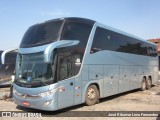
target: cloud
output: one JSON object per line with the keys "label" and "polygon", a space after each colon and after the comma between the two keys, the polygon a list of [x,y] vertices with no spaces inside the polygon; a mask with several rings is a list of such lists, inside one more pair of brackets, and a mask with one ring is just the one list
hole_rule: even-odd
{"label": "cloud", "polygon": [[45,11],[40,13],[41,15],[46,16],[68,16],[72,13],[61,11],[63,10],[59,10],[57,11]]}

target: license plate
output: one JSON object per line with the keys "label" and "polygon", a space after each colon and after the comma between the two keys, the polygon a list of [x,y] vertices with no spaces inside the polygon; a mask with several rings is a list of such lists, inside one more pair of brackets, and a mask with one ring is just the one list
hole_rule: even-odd
{"label": "license plate", "polygon": [[21,103],[25,106],[30,106],[30,103],[28,101],[24,101]]}

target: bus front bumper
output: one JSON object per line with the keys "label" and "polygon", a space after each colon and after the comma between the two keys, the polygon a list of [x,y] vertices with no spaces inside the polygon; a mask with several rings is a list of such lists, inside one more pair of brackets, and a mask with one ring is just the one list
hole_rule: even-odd
{"label": "bus front bumper", "polygon": [[57,102],[55,98],[56,98],[56,95],[55,94],[53,95],[48,96],[39,98],[34,98],[28,99],[24,97],[25,98],[20,97],[14,93],[13,96],[15,104],[17,104],[17,105],[29,108],[40,109],[38,110],[52,111],[57,110],[57,104],[56,104]]}

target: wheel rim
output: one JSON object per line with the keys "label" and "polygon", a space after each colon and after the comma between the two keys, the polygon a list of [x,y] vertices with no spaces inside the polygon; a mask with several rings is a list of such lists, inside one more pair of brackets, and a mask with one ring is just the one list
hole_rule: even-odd
{"label": "wheel rim", "polygon": [[96,93],[94,89],[93,88],[89,88],[88,91],[88,99],[92,100],[95,99],[96,95]]}

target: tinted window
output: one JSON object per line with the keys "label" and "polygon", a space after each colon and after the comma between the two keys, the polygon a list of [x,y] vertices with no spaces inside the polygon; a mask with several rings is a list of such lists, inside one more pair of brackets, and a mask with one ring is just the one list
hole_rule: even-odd
{"label": "tinted window", "polygon": [[157,56],[157,52],[154,46],[150,44],[139,40],[128,36],[117,33],[113,31],[108,30],[103,28],[97,27],[93,41],[91,49],[91,53],[97,52],[101,50],[109,50],[113,51],[129,53],[142,55],[151,56]]}
{"label": "tinted window", "polygon": [[20,45],[20,47],[31,47],[43,44],[49,43],[55,41],[57,41],[59,39],[61,30],[62,29],[62,25],[63,21],[51,21],[53,22],[49,22],[41,24],[35,25],[29,28],[25,34]]}
{"label": "tinted window", "polygon": [[62,35],[61,40],[79,40],[80,42],[78,46],[82,48],[85,48],[90,34],[92,27],[92,25],[82,23],[72,22],[66,22],[64,28]]}
{"label": "tinted window", "polygon": [[123,47],[127,45],[129,41],[125,38],[123,38],[125,37],[121,35],[121,34],[113,32],[114,31],[110,31],[111,41],[111,46],[112,46],[110,50],[114,51],[118,51],[123,52],[127,50],[123,48]]}
{"label": "tinted window", "polygon": [[91,52],[91,53],[96,51],[105,50],[111,50],[112,49],[111,46],[111,37],[109,31],[102,28],[99,28],[99,26],[96,30],[92,45]]}
{"label": "tinted window", "polygon": [[81,53],[82,52],[75,49],[72,47],[70,48],[64,48],[58,49],[58,66],[57,79],[59,80],[63,80],[71,77],[77,75],[80,69],[83,57],[83,54]]}

